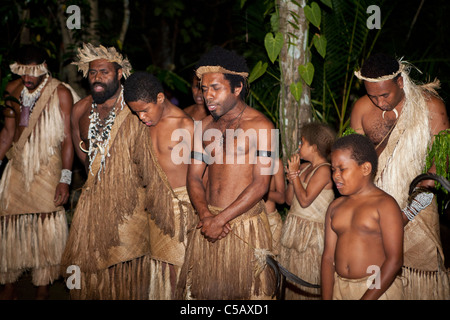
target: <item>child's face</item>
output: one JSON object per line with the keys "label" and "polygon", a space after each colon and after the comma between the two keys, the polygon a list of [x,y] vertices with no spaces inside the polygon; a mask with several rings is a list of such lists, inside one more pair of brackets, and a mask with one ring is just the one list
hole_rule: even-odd
{"label": "child's face", "polygon": [[332,176],[333,180],[337,188],[341,195],[351,195],[358,192],[362,187],[362,183],[364,180],[364,174],[363,170],[362,165],[358,165],[356,161],[351,158],[351,149],[339,149],[331,152]]}
{"label": "child's face", "polygon": [[301,143],[299,145],[299,154],[301,159],[305,160],[309,160],[310,157],[313,151],[313,147],[311,146],[307,140],[302,137],[301,139]]}

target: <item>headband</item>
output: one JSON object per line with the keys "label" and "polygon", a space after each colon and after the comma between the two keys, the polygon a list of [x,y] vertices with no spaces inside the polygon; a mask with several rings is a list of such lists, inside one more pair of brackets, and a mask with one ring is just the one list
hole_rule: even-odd
{"label": "headband", "polygon": [[43,63],[36,65],[27,65],[21,64],[16,62],[10,65],[10,68],[11,72],[20,76],[28,75],[29,76],[38,77],[44,75],[48,73],[48,69],[45,65],[45,60]]}
{"label": "headband", "polygon": [[362,76],[360,70],[354,72],[355,75],[358,79],[363,80],[370,82],[379,82],[393,79],[398,75],[405,70],[405,65],[400,62],[402,61],[399,61],[399,70],[389,75],[386,75],[375,78],[369,78]]}
{"label": "headband", "polygon": [[196,71],[196,73],[197,77],[201,79],[203,74],[208,73],[220,73],[237,75],[242,76],[245,80],[248,76],[248,72],[237,72],[229,70],[226,69],[220,66],[200,66]]}
{"label": "headband", "polygon": [[77,65],[79,70],[83,72],[83,76],[86,77],[89,69],[89,63],[95,60],[103,59],[109,62],[115,62],[121,66],[123,75],[125,79],[131,74],[132,67],[128,59],[124,59],[122,55],[113,47],[107,48],[101,45],[97,47],[89,43],[83,43],[83,48],[78,48],[77,58],[78,56],[78,62],[72,62],[72,64]]}

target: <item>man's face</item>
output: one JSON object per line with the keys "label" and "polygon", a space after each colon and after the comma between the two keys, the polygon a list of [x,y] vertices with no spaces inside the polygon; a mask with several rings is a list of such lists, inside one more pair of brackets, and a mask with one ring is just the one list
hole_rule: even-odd
{"label": "man's face", "polygon": [[226,113],[230,110],[234,108],[239,100],[239,95],[242,88],[235,88],[234,93],[232,93],[229,81],[225,79],[224,74],[220,73],[207,73],[203,75],[201,85],[202,90],[204,99],[207,107],[214,119],[217,120]]}
{"label": "man's face", "polygon": [[[21,76],[21,77],[23,85],[30,91],[32,91],[36,89],[41,83],[43,80],[45,76],[46,75],[44,75],[37,77],[32,76],[28,75]],[[28,65],[36,65],[36,63],[31,63]]]}
{"label": "man's face", "polygon": [[157,97],[157,103],[147,102],[141,100],[130,102],[126,102],[130,108],[139,118],[145,125],[149,126],[156,126],[160,120],[162,116],[164,109],[163,104],[165,97],[163,93],[159,93]]}
{"label": "man's face", "polygon": [[192,95],[194,100],[197,105],[204,105],[204,102],[202,90],[200,86],[200,82],[198,78],[196,76],[193,78],[192,87]]}
{"label": "man's face", "polygon": [[114,64],[103,59],[91,61],[89,65],[88,79],[92,96],[95,103],[102,104],[112,97],[117,91],[119,87],[120,83],[120,79],[122,75],[121,70],[116,71]]}
{"label": "man's face", "polygon": [[380,109],[384,111],[390,111],[394,109],[404,98],[403,84],[403,79],[404,78],[400,77],[395,80],[395,79],[378,82],[372,82],[364,81],[365,86],[367,94],[372,103]]}

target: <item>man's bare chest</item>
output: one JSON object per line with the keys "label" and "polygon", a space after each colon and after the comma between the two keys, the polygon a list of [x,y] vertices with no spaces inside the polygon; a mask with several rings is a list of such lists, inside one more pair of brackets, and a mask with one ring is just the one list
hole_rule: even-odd
{"label": "man's bare chest", "polygon": [[376,145],[387,141],[392,130],[396,123],[395,119],[384,119],[380,117],[380,119],[375,119],[374,117],[370,117],[367,119],[363,120],[363,127],[364,131],[370,140]]}

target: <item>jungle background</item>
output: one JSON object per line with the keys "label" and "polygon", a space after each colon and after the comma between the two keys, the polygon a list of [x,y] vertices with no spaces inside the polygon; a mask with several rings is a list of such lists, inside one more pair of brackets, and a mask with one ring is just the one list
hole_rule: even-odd
{"label": "jungle background", "polygon": [[[281,152],[284,162],[297,148],[302,124],[315,120],[327,122],[341,135],[348,126],[352,104],[366,92],[360,81],[352,75],[372,52],[384,52],[412,63],[418,70],[412,69],[411,77],[419,82],[426,82],[438,78],[441,82],[440,95],[446,103],[449,115],[450,73],[449,39],[450,23],[450,2],[443,0],[232,0],[135,0],[68,0],[9,0],[0,3],[0,104],[4,105],[4,89],[8,81],[16,77],[8,70],[22,44],[32,43],[45,48],[49,56],[48,66],[53,76],[70,84],[83,98],[87,93],[87,82],[71,63],[75,57],[76,49],[84,42],[114,46],[129,58],[134,70],[146,70],[157,75],[167,90],[166,94],[177,99],[182,109],[194,103],[190,87],[194,67],[201,55],[215,44],[236,51],[245,57],[252,72],[249,80],[251,89],[246,102],[267,115],[281,131]],[[373,13],[366,10],[374,4],[380,9],[380,28],[369,29],[367,23]],[[75,12],[66,10],[74,4],[80,11],[80,29],[69,29],[67,24]],[[79,178],[73,182],[74,196],[67,208],[69,212],[76,202],[76,191],[83,183],[83,170],[79,169]],[[443,205],[441,218],[444,231],[450,225],[449,208]],[[443,243],[450,243],[448,232],[442,236]]]}

